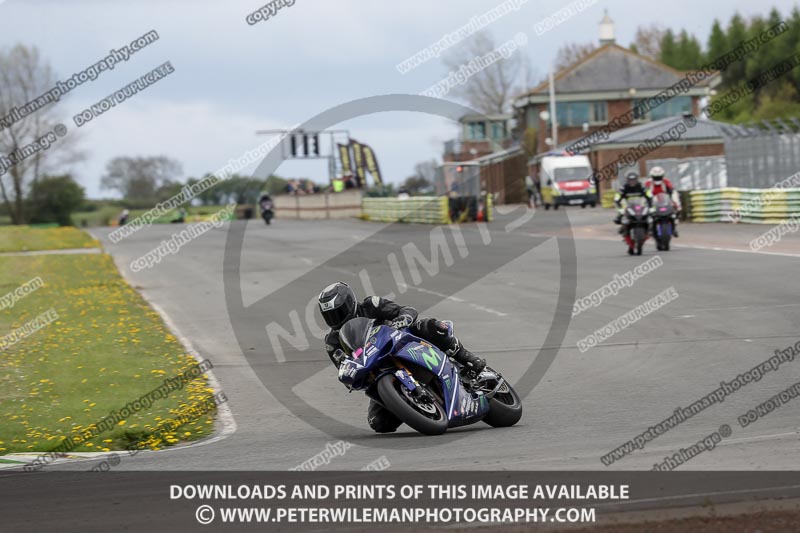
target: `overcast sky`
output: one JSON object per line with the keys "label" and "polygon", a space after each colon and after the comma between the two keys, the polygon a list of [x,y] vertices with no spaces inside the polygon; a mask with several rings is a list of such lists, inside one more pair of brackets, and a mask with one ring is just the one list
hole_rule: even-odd
{"label": "overcast sky", "polygon": [[[297,0],[267,20],[250,26],[244,18],[267,2],[250,0],[95,0],[0,0],[0,48],[20,43],[37,46],[63,80],[152,29],[158,32],[160,39],[94,81],[79,86],[57,105],[71,131],[76,129],[70,117],[168,60],[176,72],[79,129],[89,159],[72,170],[90,197],[112,196],[98,185],[108,159],[121,155],[167,155],[182,162],[185,178],[213,170],[266,140],[255,135],[257,129],[290,127],[342,103],[369,96],[397,93],[417,94],[446,76],[447,70],[439,60],[432,60],[406,74],[400,74],[395,65],[503,1],[497,0]],[[637,27],[655,22],[674,29],[686,28],[705,43],[714,17],[727,21],[736,10],[746,16],[765,14],[774,5],[786,16],[795,2],[779,0],[768,3],[745,0],[693,0],[651,1],[599,0],[579,14],[539,37],[534,29],[538,22],[571,2],[560,0],[521,0],[519,11],[499,19],[487,28],[501,43],[521,32],[528,34],[527,53],[539,75],[547,72],[560,45],[570,42],[598,41],[598,23],[606,8],[615,24],[617,42],[627,47]],[[392,112],[351,120],[336,127],[349,129],[353,137],[372,146],[388,181],[399,182],[411,173],[415,162],[441,156],[442,142],[458,133],[452,122],[425,114]],[[324,183],[328,169],[322,162],[285,162],[276,173],[289,177],[308,177]]]}

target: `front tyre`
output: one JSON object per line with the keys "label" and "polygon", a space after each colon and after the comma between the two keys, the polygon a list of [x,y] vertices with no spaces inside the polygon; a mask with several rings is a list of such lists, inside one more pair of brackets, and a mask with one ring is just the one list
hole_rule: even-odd
{"label": "front tyre", "polygon": [[646,237],[644,228],[640,227],[636,227],[634,230],[634,234],[633,239],[635,244],[636,250],[636,255],[642,255],[642,250],[644,242]]}
{"label": "front tyre", "polygon": [[427,435],[441,435],[448,429],[448,419],[443,407],[435,399],[424,401],[411,394],[393,374],[386,374],[377,383],[378,392],[385,407],[406,424],[421,433]]}
{"label": "front tyre", "polygon": [[521,419],[522,413],[522,407],[521,400],[516,392],[508,382],[504,382],[498,390],[494,397],[489,400],[490,411],[483,419],[484,422],[493,427],[509,427],[514,425]]}

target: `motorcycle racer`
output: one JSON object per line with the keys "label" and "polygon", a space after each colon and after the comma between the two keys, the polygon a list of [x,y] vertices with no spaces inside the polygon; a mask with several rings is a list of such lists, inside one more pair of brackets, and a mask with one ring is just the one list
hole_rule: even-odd
{"label": "motorcycle racer", "polygon": [[643,187],[639,180],[639,175],[635,171],[631,171],[626,174],[626,184],[615,193],[614,202],[617,208],[617,215],[613,223],[621,225],[619,233],[623,235],[629,248],[627,252],[633,256],[634,250],[634,244],[628,231],[628,227],[623,221],[624,209],[622,205],[622,201],[635,197],[642,197],[646,200],[648,207],[652,207],[652,195],[649,189]]}
{"label": "motorcycle racer", "polygon": [[[319,308],[324,320],[331,330],[325,337],[325,349],[333,364],[338,368],[347,356],[343,350],[339,338],[339,329],[349,320],[356,317],[370,318],[396,329],[408,328],[410,333],[431,343],[464,367],[467,372],[477,376],[486,366],[486,361],[466,349],[445,323],[432,318],[418,318],[418,312],[413,308],[400,305],[387,299],[376,296],[367,297],[359,303],[352,288],[344,282],[336,282],[325,288],[318,297]],[[402,423],[397,417],[375,401],[371,400],[368,411],[368,424],[378,433],[394,432]]]}
{"label": "motorcycle racer", "polygon": [[[672,201],[676,212],[681,210],[680,200],[670,180],[665,177],[665,172],[663,168],[659,166],[655,166],[650,171],[649,175],[650,179],[645,184],[645,188],[649,189],[653,197],[662,193],[667,194]],[[678,227],[678,217],[673,217],[673,235],[679,238]]]}

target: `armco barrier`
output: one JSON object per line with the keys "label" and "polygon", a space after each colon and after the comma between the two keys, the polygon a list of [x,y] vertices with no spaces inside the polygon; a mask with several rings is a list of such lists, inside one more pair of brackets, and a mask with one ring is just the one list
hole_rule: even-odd
{"label": "armco barrier", "polygon": [[310,219],[348,218],[361,216],[361,208],[362,192],[358,190],[351,190],[338,193],[324,193],[298,196],[282,195],[273,197],[276,218]]}
{"label": "armco barrier", "polygon": [[690,191],[691,220],[695,222],[728,222],[737,221],[745,223],[779,224],[794,215],[800,214],[800,189],[759,189],[737,188],[723,188],[719,189]]}
{"label": "armco barrier", "polygon": [[362,217],[368,220],[386,222],[397,222],[443,224],[449,223],[448,202],[447,197],[416,197],[404,199],[390,198],[362,198]]}

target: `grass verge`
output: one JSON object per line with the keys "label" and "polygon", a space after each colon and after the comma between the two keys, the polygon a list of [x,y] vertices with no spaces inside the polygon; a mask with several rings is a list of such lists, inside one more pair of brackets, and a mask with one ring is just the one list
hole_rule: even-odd
{"label": "grass verge", "polygon": [[5,226],[0,228],[0,253],[5,252],[35,251],[42,250],[89,248],[100,248],[100,243],[84,232],[73,227],[43,228],[38,228],[27,226]]}
{"label": "grass verge", "polygon": [[[11,332],[52,308],[59,318],[4,349],[0,345],[0,455],[15,452],[43,452],[52,450],[62,441],[94,429],[105,418],[194,366],[196,362],[167,330],[159,315],[121,278],[110,256],[105,254],[0,256],[0,297],[38,275],[45,285],[0,310],[0,332]],[[158,449],[185,440],[194,440],[212,433],[215,410],[188,417],[200,405],[208,405],[214,394],[203,374],[139,410],[76,447],[71,451],[107,451],[124,449],[137,442],[150,449]],[[179,419],[190,420],[175,430],[173,421]]]}

